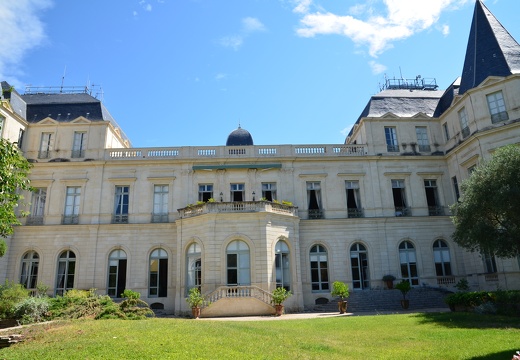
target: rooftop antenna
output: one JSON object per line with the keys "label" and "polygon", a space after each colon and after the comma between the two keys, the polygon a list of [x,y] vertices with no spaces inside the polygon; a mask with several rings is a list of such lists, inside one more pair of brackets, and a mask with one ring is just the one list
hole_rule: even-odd
{"label": "rooftop antenna", "polygon": [[62,78],[62,80],[60,89],[60,93],[64,92],[63,91],[64,81],[66,73],[66,66],[65,64],[64,72]]}
{"label": "rooftop antenna", "polygon": [[240,120],[239,118],[238,124],[238,128],[241,128]]}

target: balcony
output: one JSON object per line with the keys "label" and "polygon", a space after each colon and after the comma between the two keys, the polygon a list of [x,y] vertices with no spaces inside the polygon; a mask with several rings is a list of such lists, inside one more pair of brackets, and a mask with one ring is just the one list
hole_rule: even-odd
{"label": "balcony", "polygon": [[309,209],[308,212],[308,219],[320,219],[324,218],[323,213],[324,212],[320,209]]}
{"label": "balcony", "polygon": [[354,208],[348,208],[348,218],[360,218],[364,217],[363,211],[362,209]]}
{"label": "balcony", "polygon": [[152,214],[152,223],[168,223],[169,221],[169,217],[168,213],[160,213],[162,214],[156,213],[158,214]]}
{"label": "balcony", "polygon": [[407,207],[395,207],[395,216],[397,217],[410,216],[410,209]]}
{"label": "balcony", "polygon": [[28,215],[26,221],[26,225],[43,225],[44,216],[32,215]]}
{"label": "balcony", "polygon": [[79,224],[79,216],[77,215],[64,215],[62,219],[62,224],[65,225],[72,225]]}
{"label": "balcony", "polygon": [[442,206],[428,206],[429,217],[430,216],[440,216],[444,215],[444,210]]}
{"label": "balcony", "polygon": [[267,212],[292,216],[297,216],[297,207],[264,201],[245,201],[243,202],[210,202],[188,206],[178,210],[181,218],[187,218],[212,213],[242,213]]}
{"label": "balcony", "polygon": [[128,222],[128,214],[116,214],[118,215],[113,215],[112,223],[115,224],[127,224]]}

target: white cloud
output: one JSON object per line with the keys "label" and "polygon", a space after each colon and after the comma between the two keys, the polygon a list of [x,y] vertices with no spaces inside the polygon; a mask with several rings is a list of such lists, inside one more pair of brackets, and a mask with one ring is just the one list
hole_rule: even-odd
{"label": "white cloud", "polygon": [[243,42],[243,36],[239,35],[235,35],[233,36],[227,36],[220,39],[219,42],[222,46],[227,47],[233,48],[234,50],[238,50],[242,44]]}
{"label": "white cloud", "polygon": [[378,75],[376,74],[380,74],[387,70],[387,67],[374,61],[370,61],[369,64],[372,70],[373,74]]}
{"label": "white cloud", "polygon": [[264,25],[258,19],[251,17],[247,17],[243,19],[242,18],[243,31],[247,33],[249,33],[259,31],[265,31],[266,29]]}
{"label": "white cloud", "polygon": [[310,5],[312,4],[312,0],[294,0],[295,6],[293,10],[294,13],[301,13],[303,14],[308,12],[309,10]]}
{"label": "white cloud", "polygon": [[[455,9],[469,0],[430,0],[426,1],[408,0],[383,0],[386,10],[386,15],[378,15],[375,8],[367,5],[355,6],[350,9],[353,15],[338,15],[328,12],[307,13],[300,21],[300,26],[297,30],[298,35],[304,37],[312,37],[319,34],[336,34],[348,37],[358,46],[367,46],[370,56],[375,57],[391,47],[394,41],[405,39],[419,32],[429,28],[437,22],[442,12]],[[366,17],[364,20],[360,18],[364,13]],[[442,31],[445,35],[446,28]]]}
{"label": "white cloud", "polygon": [[6,80],[16,87],[21,86],[21,82],[16,78],[23,74],[20,64],[28,51],[43,44],[46,39],[45,29],[41,19],[43,15],[42,10],[49,8],[53,3],[49,0],[18,0],[14,1],[0,1],[0,22],[1,26],[0,47],[0,80]]}
{"label": "white cloud", "polygon": [[263,23],[257,19],[252,17],[246,17],[241,20],[242,24],[242,27],[239,34],[231,35],[223,37],[218,42],[223,46],[232,48],[236,51],[241,47],[245,39],[251,34],[257,32],[262,32],[267,30]]}
{"label": "white cloud", "polygon": [[219,81],[220,80],[227,78],[228,74],[224,73],[219,73],[215,76],[215,80]]}
{"label": "white cloud", "polygon": [[354,125],[355,124],[351,124],[349,125],[345,128],[340,131],[341,135],[344,137],[346,137],[347,136]]}
{"label": "white cloud", "polygon": [[445,25],[442,25],[441,29],[441,33],[445,36],[449,35],[450,31],[450,27],[448,25],[444,24]]}

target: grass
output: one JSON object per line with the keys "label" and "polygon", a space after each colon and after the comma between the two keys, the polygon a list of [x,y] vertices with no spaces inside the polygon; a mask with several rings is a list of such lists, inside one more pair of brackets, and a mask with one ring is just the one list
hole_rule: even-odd
{"label": "grass", "polygon": [[385,315],[356,317],[348,316],[319,319],[276,321],[204,321],[163,318],[131,321],[119,320],[85,320],[67,321],[32,326],[24,329],[27,338],[25,342],[0,350],[0,359],[221,359],[434,359],[511,359],[516,350],[520,350],[520,319],[486,315],[458,313],[437,313],[429,314]]}

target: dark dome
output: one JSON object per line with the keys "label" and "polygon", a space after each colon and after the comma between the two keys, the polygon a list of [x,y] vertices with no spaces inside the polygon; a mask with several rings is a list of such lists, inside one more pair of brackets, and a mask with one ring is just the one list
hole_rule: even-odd
{"label": "dark dome", "polygon": [[238,129],[237,129],[233,131],[229,134],[226,142],[226,146],[233,146],[254,145],[253,140],[251,135],[247,130],[243,129],[239,126]]}

